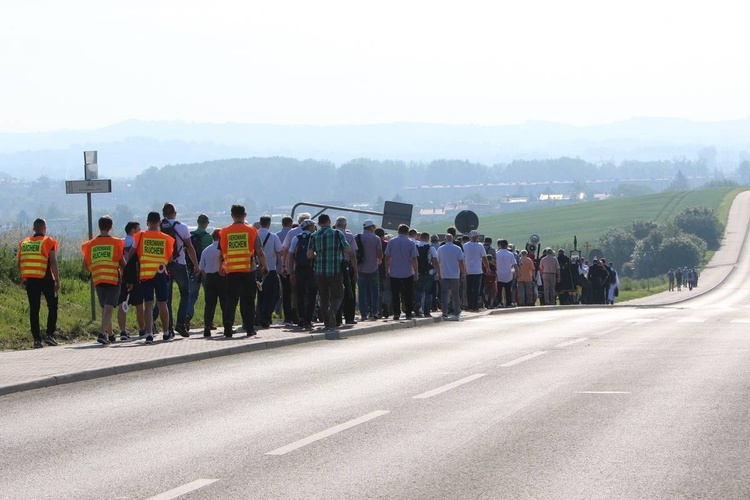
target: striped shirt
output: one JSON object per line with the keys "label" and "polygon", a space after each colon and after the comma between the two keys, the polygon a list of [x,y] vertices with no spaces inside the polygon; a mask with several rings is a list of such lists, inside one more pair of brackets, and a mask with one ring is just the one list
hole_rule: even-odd
{"label": "striped shirt", "polygon": [[317,275],[324,276],[334,276],[341,273],[342,250],[349,248],[349,245],[344,235],[341,231],[332,229],[331,227],[326,226],[322,227],[311,236],[308,249],[316,251],[316,255],[314,261],[314,271]]}

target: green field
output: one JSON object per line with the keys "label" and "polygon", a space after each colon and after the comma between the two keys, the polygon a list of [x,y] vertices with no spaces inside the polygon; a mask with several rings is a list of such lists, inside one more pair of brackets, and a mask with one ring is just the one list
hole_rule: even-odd
{"label": "green field", "polygon": [[[706,188],[692,191],[663,193],[639,197],[610,199],[480,217],[478,231],[494,239],[504,238],[522,248],[531,234],[540,235],[542,246],[560,247],[569,250],[573,248],[573,238],[577,236],[578,248],[583,251],[586,241],[594,248],[600,236],[610,228],[628,226],[635,220],[646,220],[665,223],[687,207],[704,205],[716,210],[721,221],[725,223],[731,203],[735,196],[746,188]],[[447,227],[453,224],[453,219],[445,219],[440,222],[419,227],[421,231],[444,233]]]}

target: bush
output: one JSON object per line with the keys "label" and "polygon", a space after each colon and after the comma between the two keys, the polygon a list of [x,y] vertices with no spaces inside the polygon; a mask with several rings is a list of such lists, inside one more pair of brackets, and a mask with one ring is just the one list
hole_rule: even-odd
{"label": "bush", "polygon": [[686,233],[695,235],[705,241],[708,248],[713,250],[718,249],[724,229],[723,225],[718,219],[714,210],[704,206],[698,207],[689,207],[684,210],[674,218],[674,223],[677,228]]}

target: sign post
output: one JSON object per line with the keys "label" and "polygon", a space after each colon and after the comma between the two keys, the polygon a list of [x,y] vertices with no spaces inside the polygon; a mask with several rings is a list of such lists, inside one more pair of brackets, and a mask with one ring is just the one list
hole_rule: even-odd
{"label": "sign post", "polygon": [[[79,180],[65,181],[66,185],[66,194],[87,194],[88,228],[88,238],[93,239],[92,199],[91,197],[92,193],[107,193],[111,192],[111,179],[98,180],[98,168],[97,151],[84,151],[84,180]],[[92,321],[96,321],[96,308],[94,284],[92,280],[91,285],[91,315]]]}

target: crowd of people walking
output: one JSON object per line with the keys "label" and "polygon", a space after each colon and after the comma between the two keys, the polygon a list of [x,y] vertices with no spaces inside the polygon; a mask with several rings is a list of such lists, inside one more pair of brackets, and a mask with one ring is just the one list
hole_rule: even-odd
{"label": "crowd of people walking", "polygon": [[[127,328],[127,313],[132,306],[141,339],[152,345],[160,324],[163,340],[189,336],[201,288],[204,293],[203,336],[211,338],[218,309],[224,337],[242,334],[251,337],[272,324],[275,313],[287,327],[310,330],[317,321],[329,339],[338,338],[340,327],[363,321],[412,319],[440,314],[444,320],[459,321],[462,312],[490,308],[581,303],[613,304],[618,294],[619,279],[613,263],[598,258],[590,262],[547,247],[543,250],[530,244],[520,250],[501,237],[493,248],[493,239],[474,230],[462,236],[451,226],[444,235],[428,234],[402,224],[392,236],[368,218],[356,234],[349,229],[346,217],[331,218],[323,212],[314,222],[308,212],[281,219],[282,230],[271,232],[271,217],[266,215],[251,224],[242,205],[231,206],[232,224],[208,233],[209,217],[200,214],[195,231],[177,219],[177,210],[173,203],[165,203],[161,212],[149,212],[144,231],[136,220],[125,224],[125,239],[110,236],[114,223],[108,215],[98,219],[99,235],[81,245],[85,268],[91,273],[102,316],[97,342],[106,345],[116,341],[133,339]],[[47,234],[46,221],[36,219],[32,235],[18,244],[17,266],[28,295],[31,329],[35,348],[57,344],[55,337],[60,279],[57,262],[58,242]],[[674,276],[679,291],[683,279],[692,286],[697,280],[697,272],[677,270]],[[46,330],[42,335],[39,318],[42,295],[49,309]],[[175,284],[179,295],[176,314],[172,314]],[[235,329],[235,314],[239,307],[241,326]]]}

